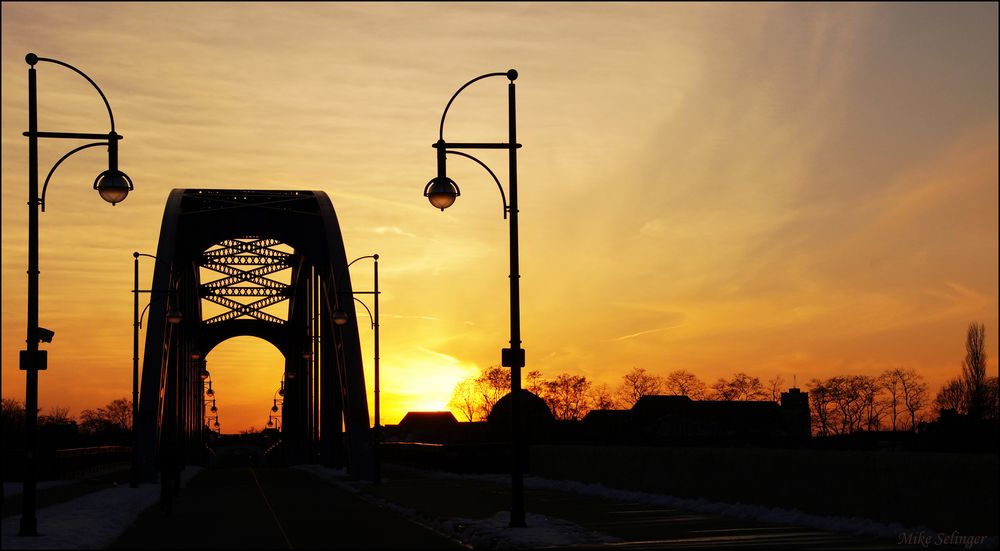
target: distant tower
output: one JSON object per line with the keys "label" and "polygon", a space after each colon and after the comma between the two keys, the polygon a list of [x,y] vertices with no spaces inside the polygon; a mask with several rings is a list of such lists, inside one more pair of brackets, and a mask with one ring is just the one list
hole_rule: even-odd
{"label": "distant tower", "polygon": [[802,392],[798,387],[793,387],[781,394],[780,401],[784,428],[790,440],[795,441],[808,440],[811,435],[811,415],[807,392]]}

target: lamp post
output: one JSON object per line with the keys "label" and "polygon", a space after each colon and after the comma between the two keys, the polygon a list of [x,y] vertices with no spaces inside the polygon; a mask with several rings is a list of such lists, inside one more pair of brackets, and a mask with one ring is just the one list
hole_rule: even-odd
{"label": "lamp post", "polygon": [[[433,206],[442,210],[452,205],[460,194],[459,186],[446,175],[446,155],[451,154],[461,156],[474,161],[487,171],[496,183],[502,197],[505,219],[509,213],[510,232],[510,347],[501,350],[501,365],[511,369],[512,442],[511,527],[525,527],[525,516],[523,494],[523,465],[525,449],[523,432],[521,428],[521,369],[525,366],[524,351],[521,347],[520,332],[518,238],[517,169],[517,149],[522,146],[516,142],[515,81],[519,75],[515,69],[505,72],[488,73],[472,79],[457,90],[448,102],[442,115],[439,130],[439,139],[433,146],[437,151],[437,176],[429,181],[424,190],[424,194]],[[450,107],[459,94],[466,88],[476,82],[491,77],[504,77],[508,79],[508,143],[447,143],[442,136],[446,116]],[[488,166],[477,158],[460,150],[464,149],[507,149],[509,159],[509,203],[498,178]]]}
{"label": "lamp post", "polygon": [[[138,455],[138,432],[137,428],[138,410],[139,348],[139,332],[142,327],[142,320],[149,306],[149,302],[140,314],[139,307],[139,293],[170,292],[169,290],[158,291],[154,290],[139,290],[139,257],[146,257],[155,259],[155,255],[137,252],[133,252],[134,262],[134,272],[133,302],[134,312],[133,335],[132,397],[132,447],[130,487],[135,488],[139,486],[140,471]],[[182,320],[182,314],[177,310],[169,310],[166,315],[167,323],[176,324]]]}
{"label": "lamp post", "polygon": [[[368,258],[373,259],[374,267],[374,290],[370,292],[364,291],[354,291],[353,294],[374,294],[374,315],[368,308],[366,304],[356,297],[351,297],[364,306],[370,317],[374,334],[374,422],[372,443],[373,457],[373,481],[376,485],[381,483],[380,462],[378,453],[380,433],[380,382],[379,323],[379,302],[378,266],[379,254],[361,256],[348,263],[348,268],[357,261]],[[336,325],[345,325],[349,318],[343,310],[339,309],[333,313],[333,320]]]}
{"label": "lamp post", "polygon": [[[24,57],[28,65],[28,131],[24,133],[29,143],[28,192],[28,294],[26,350],[20,352],[19,368],[26,371],[25,428],[25,462],[22,504],[19,532],[20,536],[37,536],[36,499],[36,442],[38,403],[38,371],[47,368],[47,353],[39,349],[39,342],[45,336],[40,333],[38,323],[39,283],[39,207],[44,211],[45,192],[53,173],[64,160],[81,150],[106,145],[108,152],[108,169],[100,174],[93,184],[102,198],[113,205],[122,201],[133,188],[132,180],[118,169],[118,142],[122,137],[115,132],[113,115],[106,97],[94,81],[82,71],[64,62],[29,53]],[[107,108],[111,128],[107,134],[44,132],[38,131],[36,63],[47,62],[68,68],[86,79],[99,93]],[[61,157],[49,171],[39,197],[38,182],[39,138],[86,140],[100,140],[74,148]]]}

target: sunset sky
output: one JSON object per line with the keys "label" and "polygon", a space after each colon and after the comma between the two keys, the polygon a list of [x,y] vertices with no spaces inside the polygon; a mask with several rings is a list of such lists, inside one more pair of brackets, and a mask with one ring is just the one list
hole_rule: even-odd
{"label": "sunset sky", "polygon": [[[25,339],[27,220],[27,52],[66,61],[91,75],[110,100],[121,141],[121,166],[137,186],[124,203],[110,208],[91,188],[107,157],[97,148],[74,156],[55,172],[41,219],[41,325],[56,331],[40,381],[40,407],[68,406],[72,415],[131,394],[132,251],[155,252],[165,200],[173,188],[314,189],[329,193],[342,225],[348,258],[380,254],[383,422],[396,423],[406,411],[443,409],[457,382],[495,363],[508,342],[508,230],[495,184],[475,163],[449,158],[449,175],[461,185],[462,197],[442,214],[420,194],[436,168],[433,148],[443,107],[458,87],[479,74],[517,68],[523,341],[528,366],[550,377],[566,371],[614,386],[632,366],[660,374],[687,368],[708,383],[738,371],[800,383],[837,374],[874,374],[891,367],[915,368],[936,388],[959,373],[968,323],[985,323],[990,373],[996,375],[998,348],[998,13],[997,3],[774,4],[576,3],[2,3],[2,394],[24,400],[24,376],[16,364]],[[209,357],[224,432],[263,426],[283,369],[280,354],[265,342],[245,337],[222,344]],[[52,64],[38,65],[40,130],[107,133],[107,114],[97,94],[80,76]],[[447,141],[506,141],[506,80],[485,79],[463,92],[448,114]],[[41,177],[75,143],[42,140]],[[351,266],[355,290],[371,288],[371,262]],[[372,386],[372,333],[361,327],[369,393]],[[506,184],[506,153],[480,155]],[[142,264],[142,286],[150,285],[152,262]]]}

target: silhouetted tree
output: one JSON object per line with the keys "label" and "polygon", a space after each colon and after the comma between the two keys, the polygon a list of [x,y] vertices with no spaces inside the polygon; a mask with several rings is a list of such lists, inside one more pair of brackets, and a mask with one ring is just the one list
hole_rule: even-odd
{"label": "silhouetted tree", "polygon": [[45,414],[39,415],[38,420],[39,424],[45,424],[49,423],[54,424],[64,424],[76,421],[69,415],[69,409],[65,407],[55,406],[56,407],[49,408]]}
{"label": "silhouetted tree", "polygon": [[851,375],[849,376],[835,376],[828,379],[826,384],[830,388],[832,401],[835,406],[839,428],[837,432],[841,434],[848,434],[858,431],[864,424],[864,418],[866,402],[863,395],[863,388],[865,384],[864,376]]}
{"label": "silhouetted tree", "polygon": [[543,384],[544,380],[542,374],[539,370],[533,370],[526,373],[524,379],[522,387],[532,393],[540,396],[543,391]]}
{"label": "silhouetted tree", "polygon": [[13,445],[19,445],[21,439],[23,435],[23,431],[25,412],[23,402],[12,398],[2,398],[2,410],[0,410],[0,434],[2,438],[4,450]]}
{"label": "silhouetted tree", "polygon": [[700,400],[705,398],[707,385],[694,374],[684,369],[671,372],[664,378],[663,385],[664,391],[668,394],[674,395],[687,396],[695,400]]}
{"label": "silhouetted tree", "polygon": [[985,329],[983,324],[971,323],[968,329],[966,341],[966,355],[962,365],[962,380],[965,386],[968,413],[972,418],[984,418],[984,410],[987,405],[986,400],[986,371],[987,355],[985,349]]}
{"label": "silhouetted tree", "polygon": [[927,406],[929,400],[928,391],[928,386],[923,380],[922,376],[914,370],[910,369],[901,372],[900,377],[900,382],[902,389],[903,404],[910,417],[910,423],[909,430],[913,431],[917,431],[917,419],[919,412]]}
{"label": "silhouetted tree", "polygon": [[825,381],[814,378],[807,384],[812,412],[811,417],[814,431],[821,436],[826,436],[832,433],[830,417],[831,397],[831,392]]}
{"label": "silhouetted tree", "polygon": [[618,393],[622,406],[626,408],[631,408],[642,397],[648,395],[655,395],[661,393],[663,384],[660,378],[654,375],[647,373],[644,368],[637,368],[633,367],[631,371],[623,376],[623,380],[619,388]]}
{"label": "silhouetted tree", "polygon": [[128,433],[132,426],[132,402],[126,398],[120,398],[112,401],[103,407],[95,409],[84,409],[80,416],[80,427],[83,431],[94,434],[100,433],[119,434]]}
{"label": "silhouetted tree", "polygon": [[561,420],[577,420],[582,418],[588,410],[589,400],[589,389],[592,383],[584,376],[572,375],[565,373],[558,375],[554,380],[542,382],[543,393],[539,396],[545,401],[555,418]]}
{"label": "silhouetted tree", "polygon": [[[495,365],[486,369],[478,376],[469,378],[457,384],[448,405],[468,421],[484,421],[498,400],[510,392],[510,370]],[[540,372],[534,371],[528,375],[540,376]]]}
{"label": "silhouetted tree", "polygon": [[887,370],[879,375],[878,382],[885,391],[885,397],[886,404],[891,415],[891,429],[896,432],[898,418],[901,407],[902,395],[902,386],[901,381],[902,373],[902,369],[898,368]]}
{"label": "silhouetted tree", "polygon": [[482,419],[486,418],[498,400],[510,392],[511,386],[511,373],[509,369],[495,365],[486,369],[476,380],[477,390],[481,400],[481,406],[483,410]]}
{"label": "silhouetted tree", "polygon": [[785,387],[785,381],[781,375],[776,375],[767,381],[767,387],[770,392],[770,397],[771,401],[780,403],[782,393]]}
{"label": "silhouetted tree", "polygon": [[965,386],[960,378],[955,378],[948,381],[939,391],[934,400],[935,405],[941,410],[950,410],[960,414],[967,414],[966,391]]}
{"label": "silhouetted tree", "polygon": [[759,378],[750,376],[742,372],[735,374],[731,380],[720,378],[712,385],[712,389],[716,392],[714,398],[718,400],[733,401],[748,401],[765,399],[767,395]]}
{"label": "silhouetted tree", "polygon": [[915,431],[917,426],[917,418],[919,414],[928,404],[928,387],[922,376],[914,369],[897,368],[884,371],[878,378],[878,383],[884,391],[884,402],[891,416],[891,428],[896,431],[899,427],[898,416],[904,411],[908,412],[909,420],[908,430]]}
{"label": "silhouetted tree", "polygon": [[855,382],[863,410],[863,421],[864,430],[873,431],[879,430],[881,426],[881,420],[886,408],[885,404],[881,399],[883,389],[877,378],[871,376],[863,375],[858,377]]}
{"label": "silhouetted tree", "polygon": [[480,420],[481,407],[478,393],[476,389],[476,377],[470,377],[456,384],[448,405],[450,409],[457,411],[462,418],[469,422]]}
{"label": "silhouetted tree", "polygon": [[610,387],[606,383],[602,383],[593,387],[590,394],[591,407],[595,410],[606,410],[615,409],[617,406],[617,402]]}
{"label": "silhouetted tree", "polygon": [[1000,419],[1000,387],[1000,382],[996,376],[986,379],[986,389],[985,393],[986,405],[984,409],[984,418],[994,420]]}

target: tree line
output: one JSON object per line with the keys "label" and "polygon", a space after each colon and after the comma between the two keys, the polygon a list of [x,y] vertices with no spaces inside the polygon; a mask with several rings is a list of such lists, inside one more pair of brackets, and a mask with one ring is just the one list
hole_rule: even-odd
{"label": "tree line", "polygon": [[[933,414],[942,409],[986,419],[998,419],[998,377],[986,377],[985,329],[982,324],[972,323],[969,328],[961,374],[947,383],[933,398],[923,375],[915,370],[900,367],[888,369],[877,375],[837,375],[823,379],[813,378],[807,384],[814,434],[823,436],[876,430],[915,431],[921,421],[930,420]],[[780,401],[781,394],[786,388],[786,381],[779,375],[764,380],[741,371],[708,384],[688,370],[678,369],[662,376],[634,366],[614,388],[605,383],[596,384],[584,375],[562,373],[548,379],[538,370],[526,372],[523,387],[543,399],[557,420],[580,420],[591,410],[629,409],[642,397],[648,395],[670,395],[687,396],[694,400],[755,401]],[[484,421],[496,402],[510,391],[510,370],[494,365],[458,383],[454,389],[448,405],[463,421]]]}
{"label": "tree line", "polygon": [[[68,408],[57,406],[39,412],[37,429],[39,441],[42,446],[72,447],[90,445],[127,444],[131,442],[132,415],[132,401],[126,398],[113,400],[104,406],[94,409],[84,409],[78,418],[70,417]],[[23,401],[3,397],[0,412],[0,424],[5,448],[20,446],[23,433],[25,411]]]}

